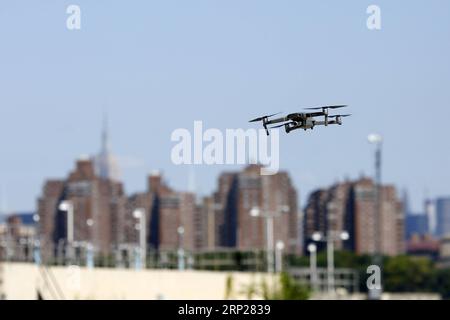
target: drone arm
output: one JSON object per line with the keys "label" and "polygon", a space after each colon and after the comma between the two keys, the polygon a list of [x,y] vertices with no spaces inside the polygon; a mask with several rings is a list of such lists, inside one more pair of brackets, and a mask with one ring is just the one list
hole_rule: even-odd
{"label": "drone arm", "polygon": [[281,117],[279,118],[267,121],[266,124],[273,124],[287,121],[289,120],[285,117]]}

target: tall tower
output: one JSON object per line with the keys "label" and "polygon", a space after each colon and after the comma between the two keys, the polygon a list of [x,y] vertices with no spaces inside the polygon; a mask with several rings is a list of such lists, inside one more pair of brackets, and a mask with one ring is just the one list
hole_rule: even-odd
{"label": "tall tower", "polygon": [[116,158],[112,155],[111,148],[108,129],[108,121],[106,113],[103,118],[103,125],[101,139],[101,149],[99,154],[95,158],[96,170],[96,174],[100,177],[104,179],[108,179],[114,181],[119,181],[119,170]]}

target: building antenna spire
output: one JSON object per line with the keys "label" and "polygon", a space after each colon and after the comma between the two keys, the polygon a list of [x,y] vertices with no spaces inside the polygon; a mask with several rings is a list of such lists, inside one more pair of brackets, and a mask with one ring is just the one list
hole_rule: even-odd
{"label": "building antenna spire", "polygon": [[104,110],[103,115],[101,139],[101,146],[100,151],[96,158],[96,167],[97,175],[102,178],[117,181],[119,180],[119,169],[117,161],[113,154],[112,154],[109,134],[109,130],[108,115]]}
{"label": "building antenna spire", "polygon": [[108,115],[106,111],[104,111],[103,114],[103,118],[102,137],[102,152],[106,154],[108,154],[110,151],[111,150],[110,145],[109,134],[108,119]]}

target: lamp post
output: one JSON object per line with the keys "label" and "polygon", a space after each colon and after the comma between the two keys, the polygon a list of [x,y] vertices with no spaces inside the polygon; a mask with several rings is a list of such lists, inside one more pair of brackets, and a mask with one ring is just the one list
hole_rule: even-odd
{"label": "lamp post", "polygon": [[253,207],[250,211],[250,215],[253,217],[262,217],[265,219],[266,229],[266,247],[267,255],[266,253],[267,263],[267,272],[272,274],[274,270],[273,255],[274,240],[273,227],[273,218],[278,217],[282,214],[280,213],[285,213],[289,211],[289,206],[285,205],[280,207],[278,211],[274,213],[268,211],[262,210],[258,207]]}
{"label": "lamp post", "polygon": [[311,287],[315,293],[318,291],[318,287],[317,266],[317,247],[314,243],[310,243],[307,247],[307,249],[310,254],[310,273]]}
{"label": "lamp post", "polygon": [[42,264],[41,263],[41,253],[40,255],[41,249],[40,250],[41,246],[40,240],[36,240],[32,243],[34,244],[34,249],[33,256],[34,262],[38,265]]}
{"label": "lamp post", "polygon": [[179,226],[177,229],[178,239],[177,262],[178,260],[178,270],[183,271],[185,268],[184,254],[183,243],[183,239],[184,233],[185,231],[183,226]]}
{"label": "lamp post", "polygon": [[322,241],[327,243],[327,285],[329,293],[335,293],[334,264],[334,241],[341,239],[341,240],[345,241],[349,239],[349,234],[345,231],[339,232],[335,232],[330,229],[328,233],[325,237],[321,232],[314,232],[312,236],[312,240],[317,242]]}
{"label": "lamp post", "polygon": [[74,230],[74,207],[72,201],[68,200],[65,200],[61,202],[59,206],[59,210],[64,211],[66,211],[67,217],[66,221],[67,221],[67,254],[69,258],[69,262],[72,262],[73,258],[73,252]]}
{"label": "lamp post", "polygon": [[[381,168],[382,147],[383,137],[379,134],[373,133],[368,135],[368,142],[375,145],[375,177],[374,200],[374,240],[375,244],[374,253],[372,258],[375,265],[379,266],[381,271],[381,262],[382,264],[381,255]],[[370,300],[377,300],[381,299],[382,289],[369,289],[368,295]]]}
{"label": "lamp post", "polygon": [[[86,244],[85,248],[86,254],[86,266],[91,269],[94,268],[94,247],[92,241],[88,241]],[[91,231],[94,224],[94,220],[92,219],[87,219],[86,222],[86,224],[90,230]],[[90,236],[92,233],[93,232],[89,232]]]}
{"label": "lamp post", "polygon": [[41,261],[41,257],[40,238],[40,230],[39,225],[38,225],[40,222],[40,216],[36,213],[34,214],[33,215],[33,220],[38,226],[37,228],[36,226],[36,233],[33,240],[33,258],[34,262],[38,265],[40,265]]}
{"label": "lamp post", "polygon": [[139,267],[145,269],[146,267],[146,220],[145,209],[141,208],[138,208],[133,211],[133,217],[139,220],[139,255]]}
{"label": "lamp post", "polygon": [[283,251],[285,247],[285,245],[283,241],[279,240],[276,243],[276,256],[275,254],[276,262],[275,264],[276,268],[275,270],[279,273],[282,272],[283,264]]}

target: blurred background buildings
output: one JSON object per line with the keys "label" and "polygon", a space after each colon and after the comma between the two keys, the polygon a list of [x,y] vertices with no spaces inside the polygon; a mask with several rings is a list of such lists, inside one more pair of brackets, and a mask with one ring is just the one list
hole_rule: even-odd
{"label": "blurred background buildings", "polygon": [[[84,156],[76,161],[74,169],[63,179],[50,179],[44,182],[35,213],[13,214],[0,223],[0,235],[3,256],[25,260],[33,257],[33,248],[38,245],[44,258],[49,261],[69,255],[68,246],[74,246],[74,257],[83,257],[90,247],[94,256],[114,256],[117,261],[131,260],[140,244],[140,224],[134,213],[138,209],[145,213],[145,235],[146,253],[175,252],[182,249],[189,253],[226,250],[249,251],[265,251],[269,244],[266,220],[263,214],[259,216],[252,215],[252,209],[273,216],[272,245],[276,242],[283,246],[284,254],[308,255],[307,246],[313,242],[312,237],[316,231],[326,235],[335,232],[348,232],[349,239],[336,239],[335,246],[336,250],[348,250],[357,254],[374,254],[376,239],[380,239],[380,250],[383,255],[394,256],[406,253],[444,261],[448,255],[440,247],[447,243],[450,232],[450,197],[424,200],[424,212],[410,212],[407,192],[401,200],[394,185],[381,186],[381,213],[379,235],[375,230],[375,185],[372,179],[364,176],[352,181],[347,180],[322,189],[318,189],[310,194],[303,210],[299,207],[297,190],[293,185],[289,173],[283,171],[271,176],[260,176],[260,165],[250,165],[237,172],[224,172],[218,177],[216,190],[210,195],[200,197],[192,191],[178,191],[171,188],[165,180],[162,173],[154,171],[147,178],[147,190],[127,196],[120,178],[117,161],[112,153],[105,120],[102,136],[101,150],[97,156],[91,157]],[[69,214],[60,207],[63,201],[69,201],[73,207],[73,244],[68,243]],[[319,251],[325,249],[325,243],[317,243]]]}
{"label": "blurred background buildings", "polygon": [[324,233],[348,231],[350,238],[345,241],[338,239],[335,248],[351,250],[358,254],[374,254],[377,236],[381,239],[381,253],[385,255],[397,255],[405,252],[404,235],[404,217],[402,204],[397,195],[395,187],[390,185],[383,186],[381,198],[382,207],[380,220],[381,226],[379,235],[375,234],[374,226],[376,217],[375,206],[375,185],[371,179],[363,177],[356,181],[348,181],[334,185],[327,189],[322,189],[312,193],[305,208],[304,228],[305,240],[312,238],[313,233],[318,231]]}
{"label": "blurred background buildings", "polygon": [[[375,254],[378,240],[381,255],[392,257],[408,254],[412,257],[426,257],[440,268],[448,268],[450,264],[450,197],[424,200],[424,212],[411,212],[407,192],[400,198],[395,185],[380,185],[380,229],[374,228],[377,214],[377,186],[371,178],[363,176],[355,180],[346,180],[312,192],[303,208],[298,202],[298,192],[288,172],[283,171],[271,176],[260,176],[261,165],[249,165],[238,171],[223,172],[218,176],[216,189],[210,195],[200,196],[194,191],[178,191],[170,186],[161,172],[155,171],[146,176],[147,190],[127,195],[121,181],[116,157],[112,153],[105,121],[100,153],[94,157],[83,156],[76,160],[74,167],[65,178],[45,180],[37,203],[36,212],[7,214],[0,222],[0,259],[4,261],[36,262],[51,265],[75,264],[88,267],[103,266],[134,268],[164,268],[245,271],[280,271],[287,266],[291,275],[301,283],[312,283],[312,270],[288,265],[298,257],[305,256],[311,260],[314,253],[327,251],[329,242],[316,240],[313,235],[319,233],[333,239],[333,250],[351,252],[358,256]],[[336,285],[352,292],[358,291],[358,272],[354,269],[342,268],[331,271],[338,281]],[[316,272],[318,290],[323,292],[329,289],[330,269],[318,268]],[[346,237],[333,237],[345,233]],[[313,243],[315,252],[310,250]]]}

